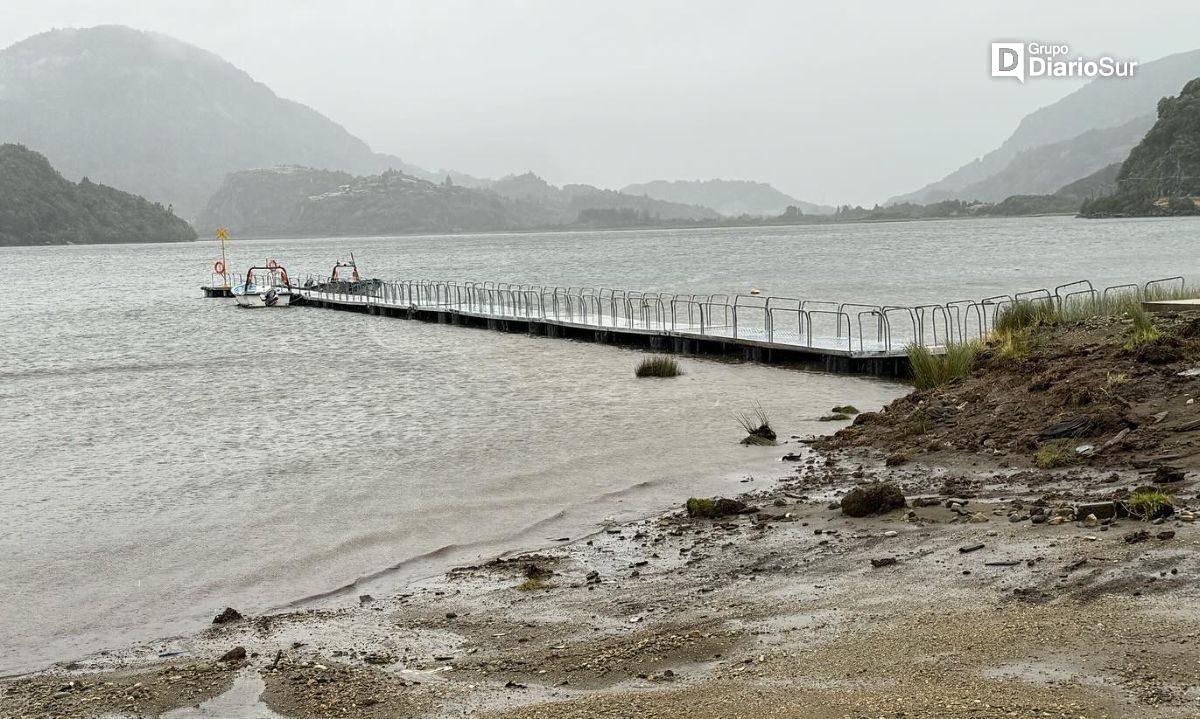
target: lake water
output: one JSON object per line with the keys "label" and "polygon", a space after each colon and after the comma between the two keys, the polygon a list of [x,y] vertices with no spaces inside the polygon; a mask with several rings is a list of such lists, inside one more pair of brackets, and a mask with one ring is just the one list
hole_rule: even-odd
{"label": "lake water", "polygon": [[[363,581],[338,602],[510,546],[537,546],[595,529],[605,517],[622,518],[669,506],[693,494],[741,492],[747,474],[765,483],[779,469],[777,448],[742,448],[731,413],[760,401],[785,436],[829,429],[814,419],[837,403],[873,410],[904,390],[890,382],[690,358],[676,380],[634,380],[638,352],[605,346],[305,308],[252,312],[200,297],[217,245],[201,243],[0,249],[4,295],[0,310],[0,571],[0,672],[20,671],[96,650],[198,629],[226,604],[254,614]],[[366,276],[487,280],[703,293],[761,291],[793,297],[899,303],[962,299],[1089,278],[1102,285],[1196,272],[1195,219],[1090,221],[1048,218],[784,228],[242,241],[229,247],[234,269],[275,257],[295,276],[323,272],[353,250]]]}

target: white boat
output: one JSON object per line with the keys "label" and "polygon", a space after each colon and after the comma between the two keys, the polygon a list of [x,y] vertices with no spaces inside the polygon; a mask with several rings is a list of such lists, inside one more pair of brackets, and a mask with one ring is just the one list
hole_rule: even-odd
{"label": "white boat", "polygon": [[271,260],[267,266],[256,266],[250,268],[243,283],[232,288],[231,293],[239,306],[248,308],[259,307],[287,307],[291,302],[292,294],[286,269]]}

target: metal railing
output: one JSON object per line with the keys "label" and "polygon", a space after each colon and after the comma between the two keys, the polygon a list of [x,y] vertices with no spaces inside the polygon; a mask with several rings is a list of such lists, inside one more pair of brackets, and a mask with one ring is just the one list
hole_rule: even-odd
{"label": "metal railing", "polygon": [[830,350],[863,356],[897,354],[913,343],[938,349],[950,344],[985,338],[992,332],[1003,309],[1017,302],[1046,303],[1059,307],[1100,308],[1124,295],[1139,300],[1182,292],[1187,286],[1182,276],[1152,280],[1141,285],[1123,284],[1098,289],[1086,280],[1003,295],[910,306],[837,302],[757,295],[691,295],[644,292],[604,287],[556,287],[486,281],[474,282],[417,279],[368,283],[354,291],[346,284],[309,277],[293,287],[310,300],[384,308],[451,312],[494,319],[547,322],[570,326],[721,339],[778,346]]}

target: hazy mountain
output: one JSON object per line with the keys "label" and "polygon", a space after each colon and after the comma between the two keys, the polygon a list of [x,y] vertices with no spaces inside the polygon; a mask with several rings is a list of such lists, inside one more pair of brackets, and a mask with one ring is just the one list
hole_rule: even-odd
{"label": "hazy mountain", "polygon": [[781,192],[769,184],[760,182],[713,179],[704,181],[667,181],[661,180],[625,186],[621,191],[633,195],[642,195],[661,200],[709,207],[726,216],[754,215],[759,216],[779,216],[790,206],[798,207],[804,214],[832,214],[835,208],[802,201]]}
{"label": "hazy mountain", "polygon": [[1157,104],[1157,121],[1130,153],[1117,174],[1115,193],[1084,203],[1083,212],[1087,216],[1115,215],[1197,214],[1196,200],[1200,198],[1200,77],[1187,83],[1178,97],[1164,97]]}
{"label": "hazy mountain", "polygon": [[1043,194],[1054,193],[1062,186],[1124,159],[1153,123],[1153,114],[1147,114],[1121,126],[1087,131],[1072,139],[1031,148],[1019,152],[1003,170],[979,182],[973,183],[955,193],[965,199],[976,199],[989,202],[997,202],[1015,194]]}
{"label": "hazy mountain", "polygon": [[552,186],[532,173],[491,182],[491,189],[468,188],[451,182],[435,183],[396,171],[358,178],[344,173],[290,166],[231,173],[197,220],[203,226],[227,226],[236,234],[247,236],[293,235],[297,236],[497,231],[572,226],[624,226],[668,220],[717,219],[717,213],[710,209],[655,200],[582,185]]}
{"label": "hazy mountain", "polygon": [[87,176],[174,206],[181,217],[194,217],[230,171],[283,164],[296,164],[361,173],[376,173],[390,167],[407,168],[397,158],[375,154],[365,143],[313,109],[282,98],[218,56],[166,36],[118,26],[103,26],[88,29],[51,31],[28,38],[0,52],[0,141],[18,141],[42,152],[69,178]]}
{"label": "hazy mountain", "polygon": [[84,179],[77,184],[66,179],[54,169],[43,155],[16,144],[2,144],[0,148],[0,245],[61,244],[190,241],[197,237],[192,228],[169,209],[140,197]]}
{"label": "hazy mountain", "polygon": [[1117,178],[1123,162],[1114,162],[1087,176],[1066,185],[1058,189],[1055,194],[1083,199],[1088,199],[1111,194],[1117,189]]}
{"label": "hazy mountain", "polygon": [[[933,202],[950,198],[970,199],[964,189],[976,185],[1005,170],[1022,151],[1079,137],[1088,131],[1124,126],[1143,118],[1161,97],[1174,94],[1184,83],[1200,74],[1200,50],[1169,56],[1139,65],[1133,77],[1126,79],[1096,79],[1058,101],[1026,116],[1013,133],[999,148],[965,165],[946,177],[915,192],[893,198],[887,202]],[[1032,188],[1008,184],[1004,194],[1036,192]],[[997,187],[1004,183],[998,179],[992,186]]]}

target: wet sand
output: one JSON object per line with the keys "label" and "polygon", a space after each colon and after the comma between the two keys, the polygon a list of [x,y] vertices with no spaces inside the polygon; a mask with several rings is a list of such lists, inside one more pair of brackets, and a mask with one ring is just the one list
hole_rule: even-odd
{"label": "wet sand", "polygon": [[[247,618],[193,636],[100,654],[49,672],[0,684],[0,717],[159,716],[258,717],[829,717],[1191,717],[1200,712],[1199,532],[1191,521],[1031,522],[1032,507],[1052,518],[1096,494],[1139,484],[1137,472],[1089,474],[1078,468],[1031,477],[968,454],[940,453],[939,465],[884,466],[882,455],[859,451],[821,456],[788,444],[779,453],[801,450],[800,462],[783,462],[777,476],[755,476],[746,498],[761,511],[713,520],[673,513],[618,525],[574,542],[450,571],[389,597],[361,597],[356,605]],[[856,485],[880,477],[900,484],[911,507],[861,520],[847,517],[829,503]],[[246,649],[246,659],[217,661],[234,646]],[[1191,483],[1176,488],[1177,497],[1195,496]]]}

